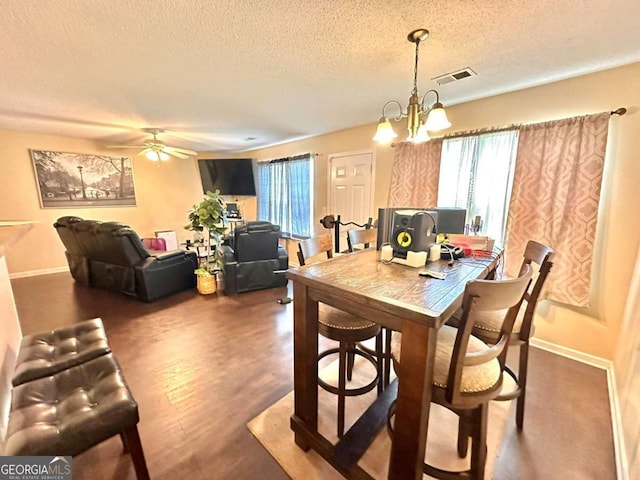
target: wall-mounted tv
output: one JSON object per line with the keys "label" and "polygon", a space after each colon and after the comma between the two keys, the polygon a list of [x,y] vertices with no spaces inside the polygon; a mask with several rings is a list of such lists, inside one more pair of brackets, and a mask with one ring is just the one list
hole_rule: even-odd
{"label": "wall-mounted tv", "polygon": [[203,159],[198,161],[199,170],[202,184],[203,192],[219,190],[222,195],[237,195],[252,196],[256,195],[256,191],[254,177],[254,163],[252,159]]}

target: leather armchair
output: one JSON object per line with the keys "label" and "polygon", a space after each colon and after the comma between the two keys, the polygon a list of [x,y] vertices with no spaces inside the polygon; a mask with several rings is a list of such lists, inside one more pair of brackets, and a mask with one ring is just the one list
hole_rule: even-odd
{"label": "leather armchair", "polygon": [[265,221],[253,221],[235,229],[233,240],[233,248],[227,244],[220,247],[223,253],[225,294],[231,294],[260,289],[287,286],[287,280],[284,274],[288,268],[288,255],[285,249],[278,244],[280,227]]}
{"label": "leather armchair", "polygon": [[114,222],[103,222],[91,220],[83,220],[78,217],[61,217],[54,225],[67,249],[66,253],[72,275],[77,280],[89,286],[103,288],[139,298],[148,302],[176,292],[194,287],[196,279],[194,273],[197,266],[196,253],[179,250],[150,254],[135,231],[125,224]]}

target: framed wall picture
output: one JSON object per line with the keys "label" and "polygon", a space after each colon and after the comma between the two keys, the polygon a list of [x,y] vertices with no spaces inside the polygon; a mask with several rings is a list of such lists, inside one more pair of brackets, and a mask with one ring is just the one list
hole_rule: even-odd
{"label": "framed wall picture", "polygon": [[30,150],[36,178],[41,208],[136,206],[136,201],[133,174],[133,163],[131,157],[36,150]]}

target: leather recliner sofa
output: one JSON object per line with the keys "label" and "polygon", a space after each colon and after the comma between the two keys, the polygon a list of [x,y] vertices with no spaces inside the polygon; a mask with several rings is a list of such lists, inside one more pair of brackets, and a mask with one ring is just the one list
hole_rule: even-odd
{"label": "leather recliner sofa", "polygon": [[152,255],[144,246],[139,236],[127,225],[116,222],[106,222],[87,220],[73,216],[66,216],[58,219],[54,225],[66,249],[65,253],[72,277],[78,282],[88,286],[103,288],[135,297],[147,302],[151,302],[164,296],[195,287],[196,281],[194,271],[197,267],[197,257],[195,253],[179,250],[160,253]]}
{"label": "leather recliner sofa", "polygon": [[253,221],[235,229],[233,240],[233,247],[226,245],[221,246],[224,258],[224,276],[225,294],[231,294],[260,289],[287,286],[287,280],[285,274],[288,267],[288,255],[284,247],[278,245],[280,227],[265,221]]}

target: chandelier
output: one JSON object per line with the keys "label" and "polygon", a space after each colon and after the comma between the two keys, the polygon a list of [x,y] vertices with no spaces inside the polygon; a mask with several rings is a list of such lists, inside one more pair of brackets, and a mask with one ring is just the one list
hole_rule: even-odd
{"label": "chandelier", "polygon": [[[402,105],[396,101],[389,101],[383,106],[382,115],[379,121],[376,134],[373,139],[380,142],[388,142],[397,136],[386,114],[387,106],[394,104],[399,108],[399,114],[392,118],[395,122],[407,117],[407,126],[408,132],[407,141],[417,143],[429,140],[428,131],[438,131],[443,130],[451,126],[436,90],[429,90],[420,98],[417,87],[418,62],[419,54],[419,44],[428,38],[429,32],[425,29],[418,29],[409,33],[407,37],[410,42],[415,43],[415,55],[413,87],[407,108],[404,112]],[[435,96],[435,102],[430,106],[425,106],[425,98],[432,92]]]}

